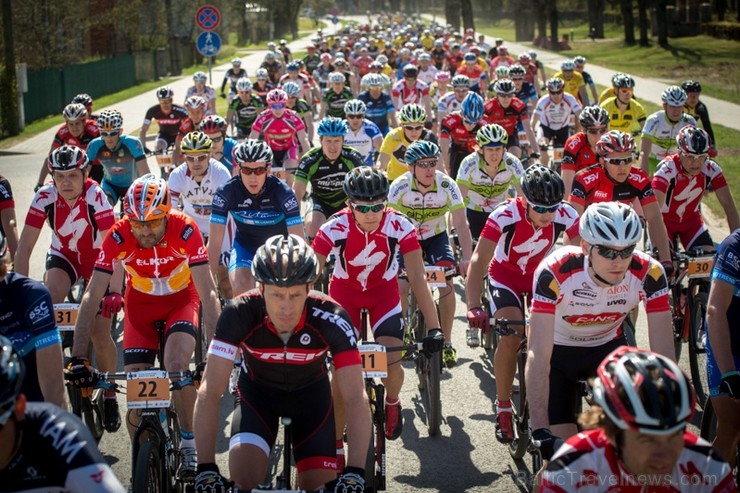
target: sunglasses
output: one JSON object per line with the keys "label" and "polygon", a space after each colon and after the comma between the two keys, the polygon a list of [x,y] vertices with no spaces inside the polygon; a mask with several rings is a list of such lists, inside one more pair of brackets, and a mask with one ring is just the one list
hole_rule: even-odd
{"label": "sunglasses", "polygon": [[557,211],[561,204],[559,203],[551,206],[534,205],[530,204],[530,206],[534,212],[538,213],[539,214],[544,214],[553,213]]}
{"label": "sunglasses", "polygon": [[353,115],[349,115],[349,114],[345,116],[348,119],[364,119],[365,114]]}
{"label": "sunglasses", "polygon": [[558,95],[563,94],[563,93],[562,89],[561,91],[549,91],[549,94],[554,95]]}
{"label": "sunglasses", "polygon": [[198,156],[192,155],[185,155],[185,160],[188,161],[194,162],[196,161],[200,162],[207,161],[211,155],[207,154],[203,154],[201,155],[196,155]]}
{"label": "sunglasses", "polygon": [[255,175],[260,176],[266,173],[267,171],[268,166],[253,168],[239,166],[240,173],[247,176],[254,174]]}
{"label": "sunglasses", "polygon": [[514,81],[514,82],[518,81],[522,81],[525,79],[523,78],[512,78],[510,80]]}
{"label": "sunglasses", "polygon": [[287,106],[284,104],[273,104],[269,106],[271,107],[269,108],[274,109],[283,109]]}
{"label": "sunglasses", "polygon": [[601,135],[607,132],[607,130],[604,126],[600,128],[591,128],[587,129],[587,133],[593,135]]}
{"label": "sunglasses", "polygon": [[689,160],[690,161],[703,161],[707,159],[708,158],[708,154],[691,154],[680,152],[681,156]]}
{"label": "sunglasses", "polygon": [[633,245],[620,250],[608,247],[601,245],[594,245],[598,251],[599,255],[609,260],[613,260],[619,257],[622,259],[627,259],[631,257],[637,245]]}
{"label": "sunglasses", "polygon": [[437,159],[428,159],[424,160],[420,160],[412,164],[415,166],[421,169],[427,169],[436,167],[437,163]]}
{"label": "sunglasses", "polygon": [[404,129],[411,131],[419,131],[423,129],[425,127],[423,126],[404,126]]}
{"label": "sunglasses", "polygon": [[356,211],[364,214],[372,212],[375,213],[380,212],[384,210],[387,204],[385,201],[380,203],[373,204],[367,205],[350,203],[350,206]]}
{"label": "sunglasses", "polygon": [[142,229],[146,227],[150,229],[154,229],[160,227],[166,220],[165,216],[160,218],[146,221],[130,220],[129,221],[133,229]]}
{"label": "sunglasses", "polygon": [[100,135],[103,137],[114,137],[119,135],[121,131],[117,131],[109,132],[100,131]]}
{"label": "sunglasses", "polygon": [[497,97],[502,98],[511,99],[515,96],[512,94],[497,94]]}
{"label": "sunglasses", "polygon": [[626,158],[604,158],[604,161],[609,164],[616,165],[616,166],[631,165],[633,161],[633,157],[628,157]]}

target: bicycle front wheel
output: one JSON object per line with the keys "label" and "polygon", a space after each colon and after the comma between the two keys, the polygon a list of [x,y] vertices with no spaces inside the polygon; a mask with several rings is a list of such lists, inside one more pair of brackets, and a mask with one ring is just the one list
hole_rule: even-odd
{"label": "bicycle front wheel", "polygon": [[517,393],[513,393],[511,400],[514,407],[514,430],[515,438],[509,445],[509,451],[512,458],[519,459],[523,458],[527,451],[530,441],[528,422],[529,421],[527,404],[526,399],[526,387],[524,378],[524,374],[527,357],[526,347],[520,348],[517,354],[517,371],[519,383],[519,389]]}
{"label": "bicycle front wheel", "polygon": [[140,444],[134,465],[133,472],[132,491],[147,493],[165,493],[169,491],[166,484],[164,469],[165,465],[160,448],[157,443],[150,441],[145,441]]}
{"label": "bicycle front wheel", "polygon": [[707,359],[705,343],[706,334],[704,328],[704,323],[706,315],[708,296],[707,292],[703,291],[699,291],[693,297],[693,301],[689,307],[690,317],[689,350],[689,358],[691,375],[693,384],[699,405],[703,408],[707,402],[708,392],[708,383],[706,367]]}

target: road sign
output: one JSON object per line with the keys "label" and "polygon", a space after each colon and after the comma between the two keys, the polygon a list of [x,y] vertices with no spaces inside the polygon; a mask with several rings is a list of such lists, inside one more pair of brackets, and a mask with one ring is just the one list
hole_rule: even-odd
{"label": "road sign", "polygon": [[217,54],[221,48],[221,39],[217,33],[209,31],[205,31],[200,34],[196,40],[196,46],[198,51],[201,55],[209,57]]}
{"label": "road sign", "polygon": [[204,5],[198,9],[195,17],[196,23],[202,30],[207,31],[216,29],[220,23],[221,18],[219,10],[215,6],[209,5]]}

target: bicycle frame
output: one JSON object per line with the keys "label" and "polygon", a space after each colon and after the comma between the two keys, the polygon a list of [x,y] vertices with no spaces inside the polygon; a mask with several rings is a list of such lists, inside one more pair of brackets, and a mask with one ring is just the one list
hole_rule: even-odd
{"label": "bicycle frame", "polygon": [[[383,383],[372,377],[365,376],[365,385],[370,407],[373,431],[365,467],[366,487],[370,487],[374,491],[384,491],[386,487],[386,448],[385,425],[386,418],[385,411],[385,388]],[[369,313],[367,309],[361,309],[360,339],[364,345],[368,342],[368,335],[370,331]]]}

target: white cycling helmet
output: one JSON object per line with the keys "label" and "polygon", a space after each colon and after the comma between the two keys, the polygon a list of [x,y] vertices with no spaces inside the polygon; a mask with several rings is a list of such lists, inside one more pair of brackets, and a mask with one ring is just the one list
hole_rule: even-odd
{"label": "white cycling helmet", "polygon": [[579,232],[584,241],[591,245],[606,245],[621,248],[633,246],[641,239],[643,230],[641,222],[637,214],[630,206],[617,202],[603,202],[590,205],[584,212],[580,219]]}

